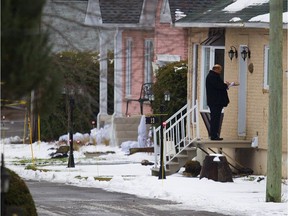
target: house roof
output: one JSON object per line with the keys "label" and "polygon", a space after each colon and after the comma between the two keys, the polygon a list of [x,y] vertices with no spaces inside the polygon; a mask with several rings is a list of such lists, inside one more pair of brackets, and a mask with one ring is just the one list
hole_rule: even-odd
{"label": "house roof", "polygon": [[139,23],[143,5],[143,0],[99,0],[101,13],[103,24],[108,23]]}
{"label": "house roof", "polygon": [[168,0],[169,2],[170,9],[171,13],[172,21],[174,23],[176,19],[176,11],[184,12],[182,13],[185,15],[198,13],[200,11],[204,11],[208,10],[211,6],[212,5],[216,5],[222,2],[222,0]]}
{"label": "house roof", "polygon": [[87,10],[85,21],[85,24],[94,26],[109,27],[113,28],[118,27],[124,27],[130,28],[141,27],[145,27],[150,28],[154,26],[155,20],[155,15],[157,4],[157,0],[89,0]]}
{"label": "house roof", "polygon": [[[92,25],[102,26],[133,27],[140,27],[147,26],[154,27],[155,23],[156,9],[158,2],[158,0],[89,0],[88,4],[86,17],[85,24]],[[211,4],[217,4],[223,0],[163,0],[162,9],[163,14],[168,15],[168,23],[174,23],[176,19],[176,11],[181,12],[185,14],[197,13],[199,11],[208,10]]]}
{"label": "house roof", "polygon": [[[180,27],[242,27],[265,28],[269,28],[269,1],[263,0],[262,4],[253,4],[249,6],[241,8],[238,10],[229,10],[229,6],[230,8],[236,2],[232,0],[220,0],[214,3],[210,2],[209,8],[203,10],[193,11],[193,14],[189,11],[187,15],[181,19],[176,22],[175,26]],[[287,7],[286,0],[283,0],[283,12],[287,17]],[[283,28],[287,28],[287,22],[284,18]],[[256,18],[262,15],[263,17],[258,19]],[[262,19],[265,15],[267,19]]]}

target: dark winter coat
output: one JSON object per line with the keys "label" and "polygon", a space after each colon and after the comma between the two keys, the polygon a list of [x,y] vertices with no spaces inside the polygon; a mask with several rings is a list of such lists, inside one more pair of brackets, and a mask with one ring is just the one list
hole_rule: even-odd
{"label": "dark winter coat", "polygon": [[211,70],[210,70],[206,78],[206,86],[207,102],[208,106],[219,105],[225,107],[229,104],[229,99],[227,91],[227,84],[221,79],[220,74],[217,73]]}

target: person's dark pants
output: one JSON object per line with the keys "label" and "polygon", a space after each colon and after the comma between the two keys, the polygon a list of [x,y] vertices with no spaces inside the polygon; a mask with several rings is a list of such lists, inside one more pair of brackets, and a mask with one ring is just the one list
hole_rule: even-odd
{"label": "person's dark pants", "polygon": [[214,105],[213,106],[209,106],[210,110],[210,119],[211,117],[210,124],[210,135],[211,139],[219,137],[220,125],[221,114],[223,107],[224,106]]}

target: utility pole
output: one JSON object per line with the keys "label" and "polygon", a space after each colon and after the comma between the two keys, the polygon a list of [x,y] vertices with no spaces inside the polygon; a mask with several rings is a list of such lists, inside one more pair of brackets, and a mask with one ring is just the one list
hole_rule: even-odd
{"label": "utility pole", "polygon": [[268,135],[267,169],[266,198],[266,202],[281,202],[281,190],[282,164],[282,122],[283,80],[282,54],[283,38],[283,23],[282,19],[283,7],[283,0],[270,0],[270,10],[269,51],[269,112]]}

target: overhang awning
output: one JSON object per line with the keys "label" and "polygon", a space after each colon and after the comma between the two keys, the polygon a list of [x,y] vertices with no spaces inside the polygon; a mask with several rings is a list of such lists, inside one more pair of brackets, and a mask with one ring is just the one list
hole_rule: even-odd
{"label": "overhang awning", "polygon": [[209,31],[208,38],[201,42],[201,45],[209,46],[222,45],[224,46],[225,44],[225,29],[223,28],[210,28]]}

